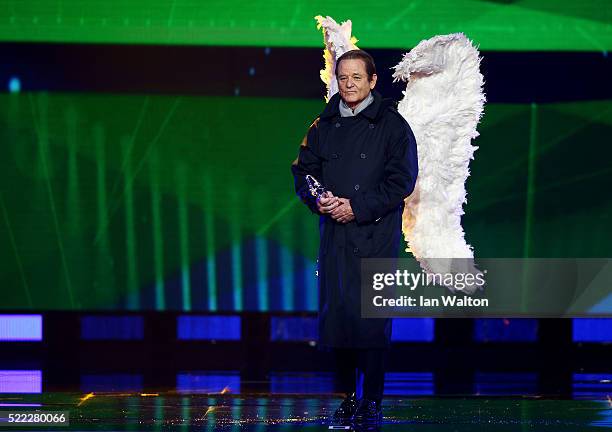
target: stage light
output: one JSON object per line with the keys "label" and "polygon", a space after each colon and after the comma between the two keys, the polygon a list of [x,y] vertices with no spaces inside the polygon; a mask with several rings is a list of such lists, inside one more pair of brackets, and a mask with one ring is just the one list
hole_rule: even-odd
{"label": "stage light", "polygon": [[432,372],[387,372],[385,375],[385,381],[384,394],[389,396],[422,395],[433,395],[435,389],[434,380],[434,376]]}
{"label": "stage light", "polygon": [[276,317],[272,316],[270,324],[270,341],[315,341],[318,337],[318,321],[316,317],[284,317],[280,316]]}
{"label": "stage light", "polygon": [[177,317],[177,338],[181,340],[241,340],[241,316],[201,316],[185,315]]}
{"label": "stage light", "polygon": [[0,341],[42,341],[42,315],[0,315]]}
{"label": "stage light", "polygon": [[8,88],[9,92],[12,93],[19,93],[21,89],[21,83],[19,78],[14,76],[9,79]]}
{"label": "stage light", "polygon": [[536,319],[530,319],[526,318],[516,319],[491,318],[489,319],[476,319],[474,322],[474,340],[478,342],[536,342],[538,335],[538,323]]}
{"label": "stage light", "polygon": [[81,375],[81,391],[86,393],[93,392],[116,392],[120,391],[124,392],[128,391],[133,392],[141,392],[143,389],[143,374],[118,373],[116,374],[85,374]]}
{"label": "stage light", "polygon": [[139,316],[85,316],[81,318],[81,338],[85,340],[142,340],[144,336],[144,322],[143,317]]}
{"label": "stage light", "polygon": [[392,336],[392,342],[432,342],[434,339],[434,325],[435,323],[433,318],[398,318],[393,319]]}
{"label": "stage light", "polygon": [[42,393],[42,370],[0,370],[0,394],[5,393]]}
{"label": "stage light", "polygon": [[511,372],[507,373],[487,372],[476,372],[474,378],[474,392],[479,395],[532,395],[537,393],[538,379],[538,374],[534,372]]}
{"label": "stage light", "polygon": [[595,342],[608,343],[612,342],[612,319],[608,318],[575,318],[573,321],[573,342]]}
{"label": "stage light", "polygon": [[229,393],[240,393],[241,378],[239,372],[232,371],[224,372],[208,373],[204,372],[190,373],[180,373],[176,375],[176,390],[180,393],[218,393],[222,394]]}

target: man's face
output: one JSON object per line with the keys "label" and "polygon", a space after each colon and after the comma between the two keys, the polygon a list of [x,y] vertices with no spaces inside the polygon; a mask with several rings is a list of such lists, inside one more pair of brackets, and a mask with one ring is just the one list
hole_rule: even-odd
{"label": "man's face", "polygon": [[341,61],[339,65],[337,78],[340,95],[346,104],[351,108],[355,107],[368,96],[371,89],[374,89],[377,78],[376,74],[373,74],[372,78],[369,82],[366,70],[365,62],[360,59],[346,59]]}

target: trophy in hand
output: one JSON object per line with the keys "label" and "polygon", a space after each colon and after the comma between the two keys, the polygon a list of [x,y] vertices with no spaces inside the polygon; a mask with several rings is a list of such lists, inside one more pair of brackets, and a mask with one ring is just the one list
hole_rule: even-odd
{"label": "trophy in hand", "polygon": [[[312,195],[318,199],[327,197],[327,192],[324,186],[315,178],[311,175],[306,175],[305,177],[310,191]],[[378,217],[373,223],[378,223],[382,217]]]}
{"label": "trophy in hand", "polygon": [[326,192],[327,192],[324,186],[315,178],[311,175],[306,175],[305,177],[310,191],[312,195],[318,199],[327,197]]}

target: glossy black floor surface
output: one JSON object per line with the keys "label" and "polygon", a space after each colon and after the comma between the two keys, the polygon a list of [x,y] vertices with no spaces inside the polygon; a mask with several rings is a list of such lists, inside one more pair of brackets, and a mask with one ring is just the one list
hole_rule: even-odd
{"label": "glossy black floor surface", "polygon": [[[131,392],[54,392],[35,394],[0,394],[0,410],[4,413],[27,410],[62,411],[69,413],[69,426],[25,426],[25,430],[106,430],[155,431],[259,431],[328,430],[328,419],[341,400],[337,395],[261,394],[188,394],[170,390],[153,393]],[[472,396],[438,397],[434,396],[388,397],[383,401],[384,422],[378,430],[389,431],[555,431],[559,432],[601,430],[612,427],[612,403],[609,398],[595,399],[559,399],[536,396],[502,397]],[[24,430],[24,427],[13,427],[4,423],[0,429]]]}

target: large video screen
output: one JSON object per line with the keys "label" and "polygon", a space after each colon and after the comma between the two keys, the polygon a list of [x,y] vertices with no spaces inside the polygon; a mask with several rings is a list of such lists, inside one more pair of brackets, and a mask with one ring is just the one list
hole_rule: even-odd
{"label": "large video screen", "polygon": [[324,66],[322,32],[316,28],[314,15],[330,15],[339,21],[351,19],[358,46],[369,50],[376,60],[379,78],[377,87],[384,95],[400,100],[405,83],[392,83],[392,67],[423,38],[462,31],[480,48],[487,101],[474,145],[479,147],[470,166],[462,226],[477,258],[587,258],[612,256],[612,203],[609,198],[612,115],[608,50],[612,47],[611,12],[607,1],[493,1],[479,0],[359,3],[306,1],[281,2],[41,0],[37,1],[0,0],[0,277],[2,310],[316,311],[319,305],[316,271],[319,242],[318,219],[296,197],[290,168],[310,124],[323,109],[325,88],[318,73]]}
{"label": "large video screen", "polygon": [[408,48],[435,34],[463,32],[476,41],[482,50],[508,50],[537,51],[541,50],[608,51],[612,48],[611,14],[608,0],[569,1],[529,0],[457,0],[360,2],[326,1],[259,1],[135,0],[122,2],[94,0],[0,0],[0,41],[85,42],[127,44],[174,44],[203,45],[320,47],[321,37],[313,29],[314,15],[329,15],[340,21],[351,19],[362,48]]}
{"label": "large video screen", "polygon": [[[315,274],[318,241],[317,218],[295,197],[290,167],[309,124],[324,106],[323,100],[299,99],[68,93],[18,93],[0,95],[0,211],[0,274],[3,290],[2,309],[81,309],[256,311],[315,311],[318,299]],[[606,101],[531,105],[519,104],[488,104],[479,130],[478,147],[467,184],[468,198],[463,221],[467,242],[473,245],[478,257],[602,257],[610,255],[612,205],[603,185],[610,184],[612,148],[600,139],[610,133],[612,114]],[[533,199],[530,213],[526,209],[530,193]],[[531,160],[536,172],[528,173]]]}

